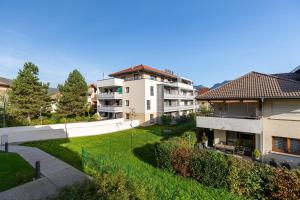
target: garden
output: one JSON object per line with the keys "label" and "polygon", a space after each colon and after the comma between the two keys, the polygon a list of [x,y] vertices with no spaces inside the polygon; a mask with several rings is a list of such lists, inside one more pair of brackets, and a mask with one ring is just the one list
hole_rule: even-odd
{"label": "garden", "polygon": [[33,142],[24,144],[25,145],[37,147],[49,153],[83,171],[93,176],[94,178],[92,183],[87,183],[62,190],[58,197],[54,197],[54,199],[96,199],[100,198],[109,199],[242,199],[239,196],[232,194],[224,188],[215,188],[204,186],[194,179],[180,176],[166,170],[160,169],[157,166],[155,150],[160,142],[179,135],[188,130],[195,128],[194,122],[186,122],[173,126],[167,125],[161,126],[141,127],[104,135],[85,137]]}
{"label": "garden", "polygon": [[17,154],[13,153],[7,153],[0,151],[0,192],[14,187],[23,184],[32,180],[34,176],[35,170],[31,167],[32,166],[28,163],[21,157]]}

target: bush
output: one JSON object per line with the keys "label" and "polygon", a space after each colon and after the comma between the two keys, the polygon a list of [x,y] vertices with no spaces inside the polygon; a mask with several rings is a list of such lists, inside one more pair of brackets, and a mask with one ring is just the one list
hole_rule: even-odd
{"label": "bush", "polygon": [[181,136],[184,132],[189,131],[195,128],[196,127],[196,123],[193,119],[191,122],[191,120],[187,122],[176,126],[176,127],[172,129],[173,135]]}
{"label": "bush", "polygon": [[182,138],[183,138],[188,141],[190,145],[194,147],[196,145],[197,141],[197,139],[195,131],[187,131],[183,133]]}
{"label": "bush", "polygon": [[126,179],[125,175],[120,171],[113,174],[102,173],[104,174],[98,174],[94,176],[92,181],[88,181],[84,183],[80,184],[76,184],[70,187],[66,187],[61,190],[58,195],[49,199],[54,200],[62,200],[60,199],[69,200],[80,200],[84,199],[93,200],[103,199],[107,200],[118,199],[126,200],[133,199],[148,199],[146,195],[146,191],[143,185],[137,185],[129,179]]}
{"label": "bush", "polygon": [[226,155],[222,154],[213,151],[201,150],[203,151],[198,151],[198,153],[192,158],[190,167],[191,169],[191,176],[197,180],[201,183],[207,186],[210,186],[216,188],[227,188],[227,184],[226,177],[228,176],[229,168],[228,163],[228,159]]}
{"label": "bush", "polygon": [[273,179],[274,187],[271,195],[272,199],[300,199],[300,176],[299,172],[295,170],[291,171],[280,168],[274,168],[274,175]]}
{"label": "bush", "polygon": [[161,117],[161,121],[163,125],[169,125],[171,123],[171,119],[172,120],[170,115],[164,115]]}
{"label": "bush", "polygon": [[189,142],[186,139],[178,137],[175,137],[168,140],[166,140],[160,143],[158,143],[155,149],[156,160],[157,162],[157,166],[163,169],[165,169],[171,172],[175,172],[174,171],[172,164],[172,152],[173,152],[177,149],[191,149]]}
{"label": "bush", "polygon": [[252,163],[254,162],[244,160],[230,156],[230,160],[229,173],[227,179],[228,186],[230,191],[236,194],[254,198],[255,199],[264,199],[265,194],[270,195],[266,192],[269,187],[268,183],[270,182],[269,178],[272,172],[270,167],[256,164]]}

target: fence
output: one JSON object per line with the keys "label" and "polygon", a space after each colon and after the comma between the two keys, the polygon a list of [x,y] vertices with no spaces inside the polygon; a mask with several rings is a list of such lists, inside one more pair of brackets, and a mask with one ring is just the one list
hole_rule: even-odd
{"label": "fence", "polygon": [[8,128],[0,128],[0,137],[4,135],[8,135],[8,139],[9,143],[22,142],[44,140],[73,137],[86,136],[104,134],[118,131],[128,129],[135,127],[139,125],[139,120],[129,121],[124,121],[124,119],[115,119],[111,120],[107,120],[92,122],[73,123],[65,124],[59,124],[36,126],[10,127]]}
{"label": "fence", "polygon": [[[119,141],[123,141],[122,145],[115,140],[107,138],[107,140],[100,144],[101,146],[101,151],[90,150],[87,148],[82,148],[82,159],[83,167],[86,169],[95,171],[101,174],[103,173],[114,174],[117,172],[122,172],[128,180],[132,180],[139,185],[143,185],[147,191],[157,195],[157,199],[196,199],[203,198],[203,190],[199,188],[199,183],[190,179],[181,177],[168,172],[150,167],[133,163],[129,164],[123,163],[125,155],[129,157],[125,159],[131,160],[129,159],[130,154],[126,154],[126,152],[131,151],[137,147],[144,146],[148,144],[152,144],[159,141],[157,136],[156,138],[147,133],[143,134],[136,134],[132,133],[124,138],[118,138]],[[154,134],[160,136],[177,134],[178,130],[172,130],[172,132],[165,132],[161,130],[157,130]],[[153,160],[154,164],[155,160]]]}

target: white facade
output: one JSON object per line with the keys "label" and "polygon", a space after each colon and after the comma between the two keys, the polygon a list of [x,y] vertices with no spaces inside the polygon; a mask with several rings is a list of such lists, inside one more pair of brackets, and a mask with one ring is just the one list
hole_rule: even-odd
{"label": "white facade", "polygon": [[[158,78],[154,80],[151,78],[145,76],[141,76],[138,78],[126,78],[122,79],[116,78],[111,78],[97,81],[97,89],[98,111],[101,116],[109,118],[120,118],[122,117],[128,120],[132,118],[139,120],[141,124],[148,125],[155,122],[157,118],[165,114],[177,117],[194,112],[195,112],[196,104],[195,98],[196,92],[193,88],[192,82],[189,84],[183,82],[166,82]],[[182,80],[180,77],[178,81]]]}

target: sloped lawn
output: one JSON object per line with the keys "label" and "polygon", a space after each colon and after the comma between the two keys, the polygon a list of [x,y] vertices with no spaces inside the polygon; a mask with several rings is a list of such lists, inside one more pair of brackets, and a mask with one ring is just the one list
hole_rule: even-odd
{"label": "sloped lawn", "polygon": [[121,169],[131,174],[139,183],[144,185],[148,188],[153,188],[157,194],[168,194],[171,199],[174,194],[174,185],[176,189],[176,196],[178,196],[182,199],[191,199],[197,196],[197,199],[240,199],[237,197],[224,190],[218,190],[206,187],[193,180],[174,175],[156,168],[154,149],[155,144],[170,136],[162,131],[165,127],[161,126],[152,126],[145,128],[137,128],[104,135],[85,137],[34,142],[25,144],[23,145],[37,147],[55,156],[81,170],[83,170],[81,159],[82,148],[95,158],[105,155]]}
{"label": "sloped lawn", "polygon": [[5,153],[0,151],[0,192],[14,187],[30,181],[33,179],[34,175],[34,170],[29,163],[28,163],[21,157],[17,154],[13,153]]}

